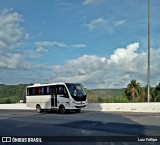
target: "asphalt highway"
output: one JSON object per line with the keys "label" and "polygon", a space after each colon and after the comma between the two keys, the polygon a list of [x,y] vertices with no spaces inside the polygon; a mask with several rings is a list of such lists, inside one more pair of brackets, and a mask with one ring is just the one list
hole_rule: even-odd
{"label": "asphalt highway", "polygon": [[[18,142],[28,142],[29,138],[34,139],[30,141],[36,142],[35,144],[72,144],[97,144],[95,145],[107,144],[111,145],[118,144],[130,145],[131,144],[143,144],[147,145],[156,144],[160,144],[160,113],[141,113],[109,112],[97,112],[83,111],[79,113],[75,113],[73,112],[65,114],[60,114],[57,112],[48,112],[38,113],[32,110],[0,110],[0,137],[12,137],[10,142],[0,142],[0,144],[12,144],[14,141],[14,144],[21,144]],[[44,143],[38,143],[36,141],[41,141]],[[22,138],[19,141],[18,138]],[[12,138],[15,137],[15,140]]]}

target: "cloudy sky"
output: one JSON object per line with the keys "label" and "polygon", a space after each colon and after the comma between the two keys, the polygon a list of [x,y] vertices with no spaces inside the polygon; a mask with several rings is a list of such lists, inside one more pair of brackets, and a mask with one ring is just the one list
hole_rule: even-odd
{"label": "cloudy sky", "polygon": [[[77,82],[81,83],[88,88],[124,88],[132,79],[136,79],[144,87],[147,83],[147,18],[147,0],[62,0],[0,0],[0,84],[38,83],[61,82]],[[154,86],[158,84],[160,79],[160,18],[159,14],[160,4],[160,0],[151,0],[151,85]]]}

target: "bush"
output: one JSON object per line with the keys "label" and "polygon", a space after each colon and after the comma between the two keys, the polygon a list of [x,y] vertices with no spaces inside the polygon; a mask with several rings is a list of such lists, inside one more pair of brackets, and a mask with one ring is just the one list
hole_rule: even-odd
{"label": "bush", "polygon": [[98,103],[104,103],[105,101],[102,97],[98,97]]}
{"label": "bush", "polygon": [[115,103],[125,103],[129,102],[128,98],[124,96],[119,96],[121,97],[117,97],[113,98]]}
{"label": "bush", "polygon": [[10,98],[7,98],[6,101],[7,104],[10,104],[12,102]]}
{"label": "bush", "polygon": [[123,96],[116,96],[118,97],[108,98],[107,97],[106,103],[128,103],[129,101],[127,97]]}

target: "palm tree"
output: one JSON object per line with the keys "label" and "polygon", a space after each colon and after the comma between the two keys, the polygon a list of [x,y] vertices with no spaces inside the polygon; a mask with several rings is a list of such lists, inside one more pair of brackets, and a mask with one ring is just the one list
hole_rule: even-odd
{"label": "palm tree", "polygon": [[136,80],[132,79],[134,80],[130,80],[132,81],[127,85],[127,88],[125,92],[128,98],[128,99],[133,101],[138,99],[142,91],[141,88],[140,83],[136,82]]}

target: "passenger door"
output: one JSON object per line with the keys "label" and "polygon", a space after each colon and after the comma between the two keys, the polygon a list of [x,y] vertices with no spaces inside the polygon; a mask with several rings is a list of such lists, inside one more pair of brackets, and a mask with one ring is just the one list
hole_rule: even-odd
{"label": "passenger door", "polygon": [[52,86],[52,90],[51,103],[51,107],[57,107],[57,87],[56,86]]}

